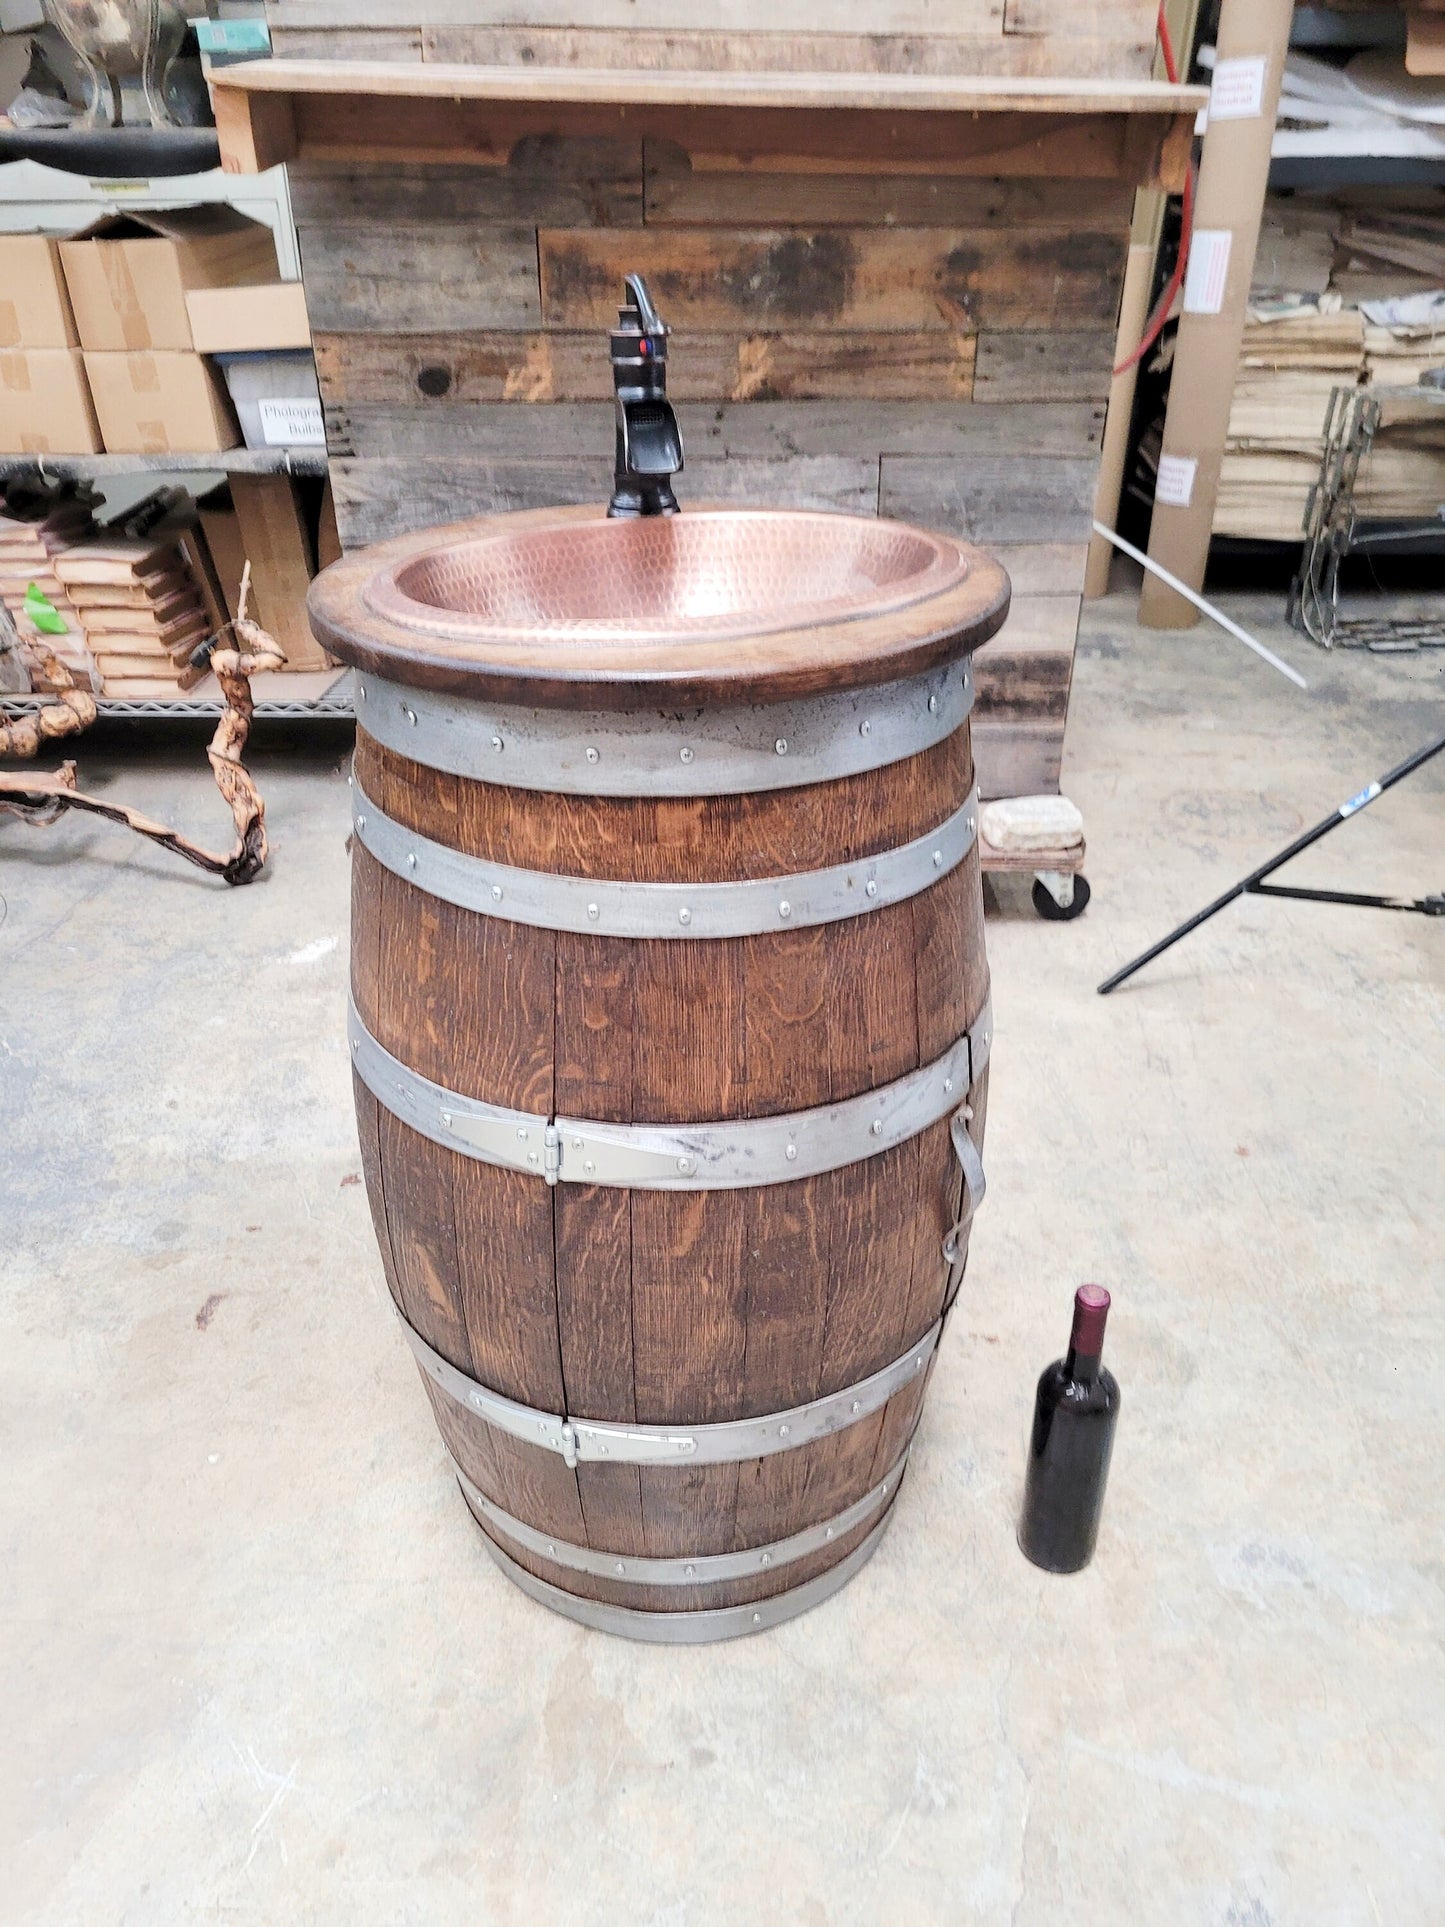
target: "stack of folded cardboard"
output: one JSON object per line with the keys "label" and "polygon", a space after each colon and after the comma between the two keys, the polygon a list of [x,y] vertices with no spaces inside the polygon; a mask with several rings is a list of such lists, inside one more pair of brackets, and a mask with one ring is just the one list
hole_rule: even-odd
{"label": "stack of folded cardboard", "polygon": [[1309,491],[1318,478],[1331,395],[1336,385],[1358,385],[1364,365],[1364,321],[1358,310],[1343,309],[1325,314],[1313,305],[1297,313],[1272,314],[1251,311],[1242,341],[1215,514],[1214,530],[1285,541],[1300,540]]}
{"label": "stack of folded cardboard", "polygon": [[74,607],[102,679],[103,694],[118,697],[172,697],[202,679],[206,669],[190,667],[190,656],[214,627],[201,592],[172,535],[92,541],[69,549],[55,559],[55,569]]}
{"label": "stack of folded cardboard", "polygon": [[[1327,416],[1335,386],[1415,389],[1424,373],[1445,363],[1445,199],[1438,188],[1399,188],[1274,195],[1267,198],[1252,278],[1250,308],[1237,371],[1214,520],[1214,532],[1285,541],[1301,540],[1310,491],[1319,478]],[[1355,506],[1364,517],[1429,517],[1445,497],[1445,407],[1390,405],[1356,483]]]}
{"label": "stack of folded cardboard", "polygon": [[[23,638],[34,639],[54,653],[82,689],[97,690],[100,685],[95,664],[87,648],[82,623],[58,569],[59,558],[77,541],[95,533],[89,504],[73,497],[45,509],[34,519],[0,515],[0,596]],[[39,621],[25,605],[32,586],[66,626],[62,633]]]}

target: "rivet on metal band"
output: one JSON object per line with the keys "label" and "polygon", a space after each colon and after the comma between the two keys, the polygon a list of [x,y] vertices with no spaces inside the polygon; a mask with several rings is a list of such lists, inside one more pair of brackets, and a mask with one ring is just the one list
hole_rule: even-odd
{"label": "rivet on metal band", "polygon": [[883,1407],[894,1394],[926,1369],[937,1347],[943,1326],[941,1317],[899,1358],[857,1383],[788,1411],[696,1425],[624,1424],[568,1417],[526,1406],[483,1385],[448,1362],[398,1311],[397,1319],[420,1366],[437,1387],[474,1416],[520,1440],[557,1453],[569,1467],[593,1461],[654,1465],[674,1463],[733,1463],[789,1451],[848,1428]]}
{"label": "rivet on metal band", "polygon": [[354,825],[359,841],[385,868],[433,896],[471,912],[552,930],[635,939],[689,940],[740,937],[791,927],[813,926],[869,914],[918,894],[954,871],[975,843],[978,823],[977,791],[937,828],[901,846],[850,863],[769,878],[696,883],[661,883],[584,877],[522,869],[469,855],[416,833],[385,814],[356,781],[353,794]]}
{"label": "rivet on metal band", "polygon": [[971,713],[973,690],[970,666],[965,661],[925,676],[774,705],[612,712],[508,707],[393,684],[368,673],[358,676],[358,716],[367,735],[411,761],[462,776],[523,789],[600,796],[701,796],[769,791],[827,781],[876,769],[920,753],[951,736]]}
{"label": "rivet on metal band", "polygon": [[992,1015],[988,1005],[971,1028],[935,1061],[884,1086],[834,1104],[781,1115],[680,1126],[624,1125],[517,1111],[459,1095],[417,1074],[385,1050],[363,1025],[353,1003],[347,1020],[353,1065],[364,1083],[389,1111],[430,1140],[469,1156],[558,1182],[676,1190],[746,1188],[803,1179],[882,1153],[908,1140],[956,1110],[988,1060],[992,1034]]}
{"label": "rivet on metal band", "polygon": [[514,1560],[485,1532],[481,1535],[486,1549],[503,1573],[534,1600],[569,1618],[597,1630],[642,1641],[667,1644],[706,1643],[763,1631],[797,1616],[838,1593],[874,1553],[894,1513],[893,1501],[861,1543],[834,1567],[802,1585],[751,1604],[706,1610],[673,1612],[627,1608],[582,1597],[534,1576]]}
{"label": "rivet on metal band", "polygon": [[840,1513],[781,1540],[739,1551],[684,1557],[644,1557],[583,1547],[542,1531],[512,1516],[485,1496],[453,1459],[454,1474],[471,1509],[514,1544],[562,1568],[612,1580],[662,1588],[738,1580],[780,1569],[846,1536],[881,1510],[900,1484],[910,1448],[906,1447],[884,1478],[860,1499]]}

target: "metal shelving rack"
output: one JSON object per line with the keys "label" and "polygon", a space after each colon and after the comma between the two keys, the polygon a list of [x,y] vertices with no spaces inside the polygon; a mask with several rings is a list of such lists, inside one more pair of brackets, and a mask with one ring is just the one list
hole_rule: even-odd
{"label": "metal shelving rack", "polygon": [[[157,164],[150,178],[128,177],[120,160],[104,178],[47,165],[35,158],[37,146],[15,140],[0,144],[0,229],[68,234],[110,208],[157,209],[222,201],[272,228],[282,280],[300,279],[300,265],[284,166],[256,176],[231,175],[215,168],[203,173],[170,174]],[[323,446],[264,449],[238,448],[200,453],[0,454],[0,481],[31,471],[50,478],[101,481],[105,478],[237,474],[324,477],[328,454]],[[303,698],[270,693],[286,674],[258,679],[256,716],[277,719],[349,719],[354,714],[351,672],[339,669],[323,693]],[[99,717],[119,719],[213,718],[222,712],[220,696],[181,695],[173,699],[96,698]],[[12,714],[36,710],[55,698],[35,694],[3,697],[3,707]],[[50,142],[59,157],[65,142]],[[314,688],[316,675],[303,679]]]}
{"label": "metal shelving rack", "polygon": [[147,473],[202,474],[208,473],[273,474],[323,476],[328,472],[325,448],[308,446],[291,448],[258,449],[238,448],[220,451],[154,454],[112,453],[64,455],[0,454],[0,480],[35,470],[46,478],[85,480]]}
{"label": "metal shelving rack", "polygon": [[[264,692],[255,695],[255,716],[261,719],[329,719],[341,721],[354,719],[354,689],[351,670],[337,670],[335,683],[321,696],[304,699],[274,697]],[[98,719],[139,720],[212,719],[222,714],[223,704],[220,698],[198,698],[184,694],[176,698],[111,698],[95,697]],[[6,710],[18,714],[31,713],[57,700],[53,694],[5,695],[0,701]],[[272,676],[271,683],[285,680],[284,676]]]}

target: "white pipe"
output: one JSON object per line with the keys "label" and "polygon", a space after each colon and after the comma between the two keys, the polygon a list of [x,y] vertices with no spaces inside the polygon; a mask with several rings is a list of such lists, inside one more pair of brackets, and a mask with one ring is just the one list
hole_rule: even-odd
{"label": "white pipe", "polygon": [[1095,519],[1092,525],[1095,532],[1149,571],[1227,632],[1243,643],[1299,688],[1307,689],[1308,685],[1301,675],[1221,611],[1136,547]]}

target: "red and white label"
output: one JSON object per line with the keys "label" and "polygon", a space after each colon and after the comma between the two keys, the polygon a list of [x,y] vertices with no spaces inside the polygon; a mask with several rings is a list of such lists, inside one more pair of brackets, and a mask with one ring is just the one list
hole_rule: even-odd
{"label": "red and white label", "polygon": [[1190,505],[1197,467],[1196,459],[1170,455],[1161,455],[1158,465],[1155,498],[1157,503],[1167,506],[1185,508]]}
{"label": "red and white label", "polygon": [[1262,112],[1267,62],[1264,56],[1231,57],[1216,63],[1211,86],[1208,113],[1212,120],[1227,120],[1258,118]]}
{"label": "red and white label", "polygon": [[1232,230],[1196,229],[1192,236],[1183,297],[1183,312],[1210,315],[1219,314],[1223,306],[1232,246]]}

